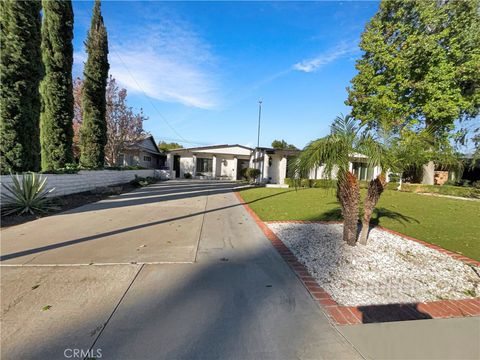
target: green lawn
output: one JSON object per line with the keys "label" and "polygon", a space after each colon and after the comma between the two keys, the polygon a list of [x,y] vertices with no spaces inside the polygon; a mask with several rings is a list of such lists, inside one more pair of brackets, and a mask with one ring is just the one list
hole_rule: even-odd
{"label": "green lawn", "polygon": [[[465,255],[476,260],[480,260],[480,202],[460,200],[386,190],[382,195],[371,223],[373,223]],[[340,208],[336,201],[334,189],[328,189],[281,189],[255,188],[241,191],[241,196],[258,215],[263,221],[276,220],[336,220],[341,219]],[[362,191],[362,197],[366,194]]]}

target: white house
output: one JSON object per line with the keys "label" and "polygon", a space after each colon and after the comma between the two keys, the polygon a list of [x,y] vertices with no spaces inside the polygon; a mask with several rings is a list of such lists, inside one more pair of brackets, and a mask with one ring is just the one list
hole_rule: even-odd
{"label": "white house", "polygon": [[[299,151],[293,150],[282,150],[264,147],[252,148],[236,144],[232,145],[219,145],[178,149],[170,150],[167,154],[167,165],[170,170],[170,178],[183,178],[190,175],[194,178],[235,180],[242,179],[241,169],[249,167],[260,169],[260,180],[265,183],[278,184],[283,184],[288,176],[288,165]],[[380,174],[380,168],[368,166],[366,157],[360,154],[353,154],[349,169],[361,180],[370,180]],[[325,178],[322,165],[310,173],[309,179],[321,179]]]}

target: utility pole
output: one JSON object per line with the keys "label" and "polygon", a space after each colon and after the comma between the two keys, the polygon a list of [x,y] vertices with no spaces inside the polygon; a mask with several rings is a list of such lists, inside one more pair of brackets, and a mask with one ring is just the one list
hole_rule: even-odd
{"label": "utility pole", "polygon": [[259,100],[259,107],[258,124],[257,142],[257,147],[259,147],[260,135],[261,116],[262,104],[262,100]]}

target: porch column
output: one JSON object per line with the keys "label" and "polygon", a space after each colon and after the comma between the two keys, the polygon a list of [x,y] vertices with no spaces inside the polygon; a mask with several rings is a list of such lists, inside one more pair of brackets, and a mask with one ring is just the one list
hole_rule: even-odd
{"label": "porch column", "polygon": [[265,180],[267,182],[268,182],[269,174],[269,156],[265,151],[264,158],[263,169],[264,167],[263,175],[263,179],[261,180]]}
{"label": "porch column", "polygon": [[194,153],[192,156],[193,160],[193,172],[192,176],[193,178],[197,175],[196,174],[197,157]]}
{"label": "porch column", "polygon": [[216,154],[215,156],[214,154],[212,157],[212,178],[215,179],[216,177],[217,158]]}
{"label": "porch column", "polygon": [[232,173],[233,175],[233,176],[232,180],[236,180],[237,178],[238,163],[238,159],[237,156],[234,156],[233,169]]}
{"label": "porch column", "polygon": [[175,178],[175,173],[173,169],[173,158],[174,156],[172,154],[168,153],[167,156],[166,165],[168,168],[170,173],[170,177],[171,179]]}
{"label": "porch column", "polygon": [[285,179],[287,176],[287,157],[285,156],[283,156],[279,164],[279,184],[284,184],[285,180]]}

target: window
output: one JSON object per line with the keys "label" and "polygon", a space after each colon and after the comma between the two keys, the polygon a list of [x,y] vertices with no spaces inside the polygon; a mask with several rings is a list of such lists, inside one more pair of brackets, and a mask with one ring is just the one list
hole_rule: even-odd
{"label": "window", "polygon": [[373,167],[369,167],[366,163],[354,162],[353,165],[353,172],[359,181],[368,181],[372,180],[373,176]]}
{"label": "window", "polygon": [[143,158],[145,162],[151,162],[151,157],[149,156],[144,156]]}
{"label": "window", "polygon": [[212,172],[212,159],[204,158],[197,158],[197,164],[196,171],[199,172]]}

